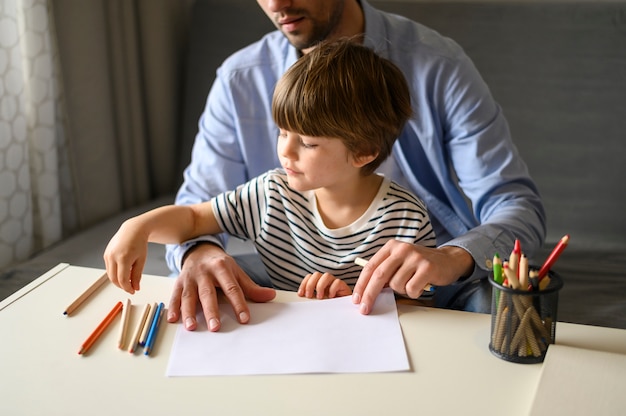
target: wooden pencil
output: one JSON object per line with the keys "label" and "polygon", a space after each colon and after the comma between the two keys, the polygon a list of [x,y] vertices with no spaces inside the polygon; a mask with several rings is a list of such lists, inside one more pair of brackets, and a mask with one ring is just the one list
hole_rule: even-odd
{"label": "wooden pencil", "polygon": [[74,311],[102,285],[109,280],[107,274],[105,273],[90,286],[77,298],[66,308],[63,314],[69,316]]}
{"label": "wooden pencil", "polygon": [[139,345],[144,346],[150,329],[153,318],[157,308],[157,304],[155,301],[154,303],[150,308],[149,313],[142,329],[142,331],[139,340]]}
{"label": "wooden pencil", "polygon": [[87,352],[104,331],[111,323],[117,315],[123,308],[123,304],[120,300],[113,308],[85,341],[82,345],[78,353],[79,354],[83,354]]}
{"label": "wooden pencil", "polygon": [[128,350],[130,353],[134,353],[139,341],[140,336],[144,326],[150,310],[150,304],[146,304],[141,314],[139,322],[138,322],[132,338],[130,342]]}
{"label": "wooden pencil", "polygon": [[520,257],[519,262],[518,274],[520,285],[520,290],[528,290],[529,280],[528,273],[529,269],[528,260],[526,256],[523,253]]}
{"label": "wooden pencil", "polygon": [[127,299],[123,306],[122,313],[122,324],[120,328],[120,331],[118,339],[118,348],[123,350],[126,342],[126,336],[128,329],[130,314],[131,303],[130,299]]}

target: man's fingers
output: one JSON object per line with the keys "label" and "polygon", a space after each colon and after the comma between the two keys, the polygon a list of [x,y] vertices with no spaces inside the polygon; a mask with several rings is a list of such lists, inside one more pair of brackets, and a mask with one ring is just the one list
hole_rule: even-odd
{"label": "man's fingers", "polygon": [[384,271],[379,267],[372,275],[371,279],[370,279],[366,288],[361,296],[361,302],[360,300],[359,310],[362,314],[366,315],[370,313],[376,299],[380,293],[386,285],[389,279],[384,275]]}
{"label": "man's fingers", "polygon": [[[353,289],[352,296],[352,303],[361,305],[361,312],[365,314],[369,313],[368,307],[370,310],[374,302],[365,297],[366,295],[370,297],[372,292],[375,292],[374,299],[380,292],[386,283],[387,282],[377,283],[371,281],[379,279],[382,272],[380,266],[388,257],[388,253],[386,250],[386,246],[385,246],[380,250],[364,265],[359,277]],[[376,286],[380,286],[377,292],[376,290]],[[366,300],[365,304],[362,303]]]}
{"label": "man's fingers", "polygon": [[175,323],[178,321],[180,314],[181,303],[182,287],[178,278],[174,285],[167,310],[168,311],[167,320],[170,323]]}
{"label": "man's fingers", "polygon": [[244,294],[243,290],[237,281],[230,281],[224,285],[219,285],[234,311],[237,319],[241,324],[249,323],[248,322],[250,318],[250,314]]}
{"label": "man's fingers", "polygon": [[180,302],[180,314],[182,323],[187,330],[194,330],[197,328],[196,313],[196,307],[198,300],[198,289],[195,283],[190,280],[188,280],[182,284]]}
{"label": "man's fingers", "polygon": [[257,303],[263,303],[268,302],[274,299],[276,295],[275,289],[261,286],[258,285],[253,281],[245,274],[240,278],[239,283],[245,297],[245,298]]}
{"label": "man's fingers", "polygon": [[[219,305],[217,297],[217,290],[210,280],[203,280],[197,289],[198,296],[209,331],[214,332],[219,331],[221,324],[219,309]],[[183,295],[183,307],[185,302],[185,298]],[[195,312],[195,302],[194,304],[194,314]],[[183,317],[187,316],[183,312]],[[189,320],[189,324],[193,321]]]}

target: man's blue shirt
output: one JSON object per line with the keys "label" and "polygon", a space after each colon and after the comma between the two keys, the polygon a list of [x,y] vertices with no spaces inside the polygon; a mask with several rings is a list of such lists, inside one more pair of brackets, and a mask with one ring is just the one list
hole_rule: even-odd
{"label": "man's blue shirt", "polygon": [[[365,16],[365,44],[396,64],[403,72],[410,86],[413,114],[394,146],[392,156],[386,165],[392,179],[412,190],[426,203],[436,232],[438,244],[462,247],[472,255],[476,264],[473,277],[485,276],[494,253],[509,253],[517,237],[529,256],[542,245],[545,235],[545,212],[537,189],[511,138],[508,125],[501,110],[474,65],[458,44],[430,29],[406,18],[376,10],[365,1],[361,1]],[[218,70],[201,117],[190,164],[184,172],[184,182],[176,197],[176,204],[189,204],[207,200],[280,165],[276,152],[278,130],[271,118],[271,103],[274,87],[281,76],[298,58],[299,53],[278,30],[228,57]],[[167,247],[168,266],[177,274],[180,270],[182,256],[191,243]],[[216,241],[214,237],[206,236],[194,240]]]}

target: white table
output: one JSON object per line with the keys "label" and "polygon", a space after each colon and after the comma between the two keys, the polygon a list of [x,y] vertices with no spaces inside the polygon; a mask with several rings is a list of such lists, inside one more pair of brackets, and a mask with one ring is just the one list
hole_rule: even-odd
{"label": "white table", "polygon": [[[489,315],[422,307],[400,304],[398,310],[412,369],[408,372],[373,374],[334,374],[171,378],[164,376],[177,326],[164,321],[152,357],[117,349],[119,318],[103,335],[85,357],[77,354],[80,345],[115,302],[129,296],[109,283],[70,317],[62,315],[64,308],[102,274],[103,270],[60,264],[34,282],[0,303],[0,372],[2,376],[0,415],[112,415],[149,414],[168,415],[197,413],[218,415],[269,414],[309,415],[334,414],[350,415],[395,414],[454,414],[507,415],[528,414],[540,376],[541,364],[525,365],[506,362],[492,355],[488,349],[490,322]],[[626,330],[577,325],[558,322],[555,341],[560,344],[626,354]],[[145,303],[168,302],[174,279],[145,275],[141,291],[132,296],[131,329]],[[275,301],[291,301],[298,297],[293,293],[279,292]]]}

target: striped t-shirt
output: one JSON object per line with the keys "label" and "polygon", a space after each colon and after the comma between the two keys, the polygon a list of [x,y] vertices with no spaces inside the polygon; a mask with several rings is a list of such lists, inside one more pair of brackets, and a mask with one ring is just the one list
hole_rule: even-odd
{"label": "striped t-shirt", "polygon": [[435,248],[435,236],[424,204],[410,192],[385,178],[368,210],[358,219],[351,224],[341,228],[327,229],[318,213],[314,191],[298,192],[289,187],[287,177],[283,170],[277,169],[268,172],[228,192],[219,195],[212,199],[212,204],[219,226],[228,234],[253,242],[265,266],[275,288],[296,291],[307,274],[315,272],[327,272],[343,280],[351,287],[356,283],[361,268],[354,263],[356,257],[369,259],[389,240],[394,239]]}

